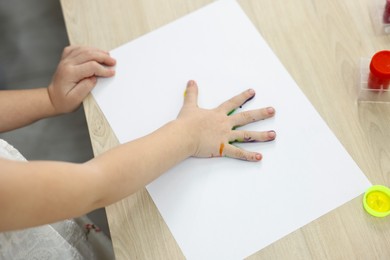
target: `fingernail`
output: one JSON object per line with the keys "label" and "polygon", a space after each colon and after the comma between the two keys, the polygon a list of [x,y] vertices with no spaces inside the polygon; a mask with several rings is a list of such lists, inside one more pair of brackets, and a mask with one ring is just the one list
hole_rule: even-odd
{"label": "fingernail", "polygon": [[195,84],[194,80],[189,80],[187,86],[193,86]]}
{"label": "fingernail", "polygon": [[275,113],[275,109],[273,107],[270,107],[266,108],[266,109],[269,114],[274,114]]}
{"label": "fingernail", "polygon": [[248,92],[252,95],[256,94],[255,93],[254,89],[248,89]]}
{"label": "fingernail", "polygon": [[258,153],[255,155],[255,159],[259,161],[260,160],[262,159],[262,155]]}
{"label": "fingernail", "polygon": [[272,130],[270,131],[268,131],[268,137],[272,139],[274,139],[276,136],[276,132]]}

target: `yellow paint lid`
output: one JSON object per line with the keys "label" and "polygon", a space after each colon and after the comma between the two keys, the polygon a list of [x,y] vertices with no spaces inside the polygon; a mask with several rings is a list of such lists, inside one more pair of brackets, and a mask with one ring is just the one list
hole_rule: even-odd
{"label": "yellow paint lid", "polygon": [[390,190],[388,187],[380,185],[375,185],[367,189],[367,190],[364,195],[363,202],[364,207],[367,212],[372,215],[376,217],[384,217],[390,214]]}

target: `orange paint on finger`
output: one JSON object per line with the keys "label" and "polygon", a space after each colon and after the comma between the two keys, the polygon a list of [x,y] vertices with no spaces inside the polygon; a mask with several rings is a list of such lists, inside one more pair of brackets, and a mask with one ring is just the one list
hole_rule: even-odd
{"label": "orange paint on finger", "polygon": [[222,143],[220,144],[219,153],[222,158],[222,156],[224,148],[224,143]]}

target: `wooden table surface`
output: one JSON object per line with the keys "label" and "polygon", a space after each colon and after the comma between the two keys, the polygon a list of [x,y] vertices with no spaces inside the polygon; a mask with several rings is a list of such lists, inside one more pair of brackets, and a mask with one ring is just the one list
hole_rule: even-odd
{"label": "wooden table surface", "polygon": [[[361,57],[369,58],[376,52],[390,47],[390,36],[375,34],[368,12],[371,0],[306,0],[286,1],[264,0],[242,0],[238,2],[300,87],[372,183],[390,186],[390,104],[357,103],[357,85],[358,62]],[[390,259],[390,217],[381,219],[369,216],[362,208],[362,195],[249,257],[249,259]],[[88,45],[110,50],[177,19],[211,2],[210,0],[166,0],[162,1],[148,0],[61,0],[69,38],[72,45]],[[145,189],[134,195],[106,208],[116,259],[183,259],[184,256]],[[118,141],[92,97],[88,97],[84,104],[93,147],[95,155],[117,145]]]}

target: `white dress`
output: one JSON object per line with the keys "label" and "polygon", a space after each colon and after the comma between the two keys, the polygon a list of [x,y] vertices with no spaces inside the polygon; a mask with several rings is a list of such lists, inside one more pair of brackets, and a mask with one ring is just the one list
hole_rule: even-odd
{"label": "white dress", "polygon": [[[77,223],[75,220],[68,220],[57,223],[18,231],[4,232],[0,232],[0,259],[10,259],[14,260],[35,259],[39,260],[54,259],[69,259],[73,260],[86,259],[96,259],[95,255],[83,229]],[[13,160],[26,160],[16,149],[0,138],[0,157]]]}

